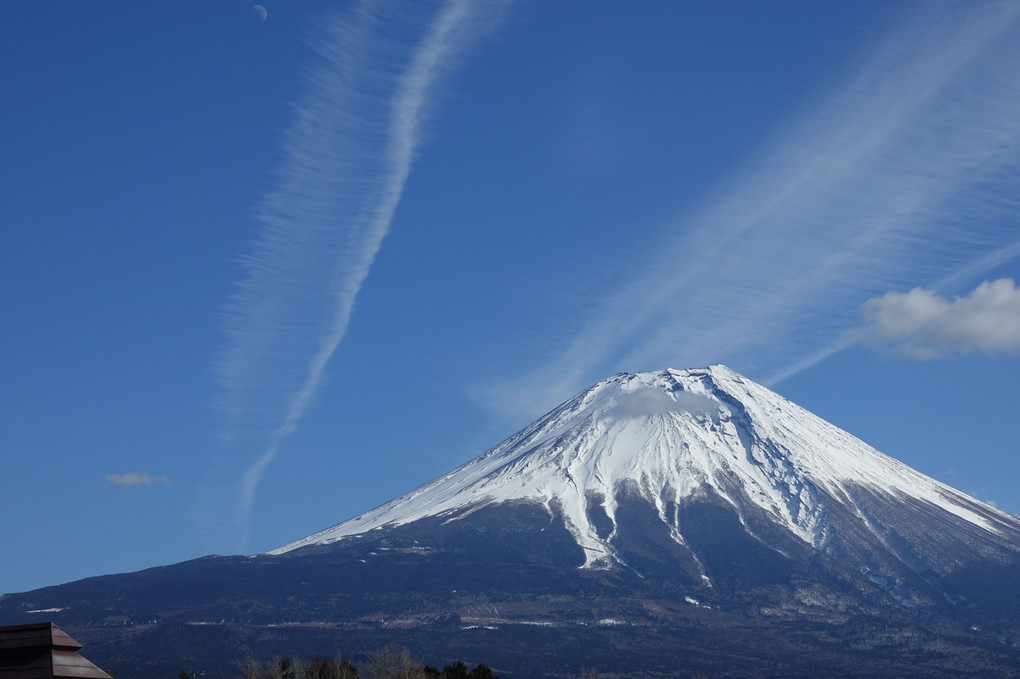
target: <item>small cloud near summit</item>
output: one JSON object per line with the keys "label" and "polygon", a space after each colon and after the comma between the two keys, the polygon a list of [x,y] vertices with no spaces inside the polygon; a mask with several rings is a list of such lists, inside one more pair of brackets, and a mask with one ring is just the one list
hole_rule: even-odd
{"label": "small cloud near summit", "polygon": [[156,484],[169,485],[170,481],[169,477],[161,475],[159,476],[154,476],[144,472],[130,472],[122,474],[109,474],[105,477],[107,485],[132,486],[151,486]]}
{"label": "small cloud near summit", "polygon": [[993,281],[985,281],[968,295],[947,300],[931,291],[918,287],[906,293],[891,292],[866,302],[860,307],[865,321],[860,333],[861,340],[869,344],[890,349],[895,353],[917,359],[933,359],[961,353],[1013,354],[1020,353],[1020,292],[1012,279],[1003,278]]}
{"label": "small cloud near summit", "polygon": [[708,415],[716,413],[724,408],[723,404],[704,395],[684,391],[674,392],[673,397],[659,389],[646,387],[633,391],[621,392],[615,396],[614,413],[620,417],[629,418],[659,415],[674,412],[684,412],[696,415]]}

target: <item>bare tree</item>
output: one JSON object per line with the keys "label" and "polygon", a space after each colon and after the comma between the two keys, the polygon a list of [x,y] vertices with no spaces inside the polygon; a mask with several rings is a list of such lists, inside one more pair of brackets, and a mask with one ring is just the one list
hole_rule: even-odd
{"label": "bare tree", "polygon": [[304,659],[295,655],[290,661],[291,671],[287,677],[280,679],[306,679],[308,669],[308,665]]}
{"label": "bare tree", "polygon": [[344,657],[341,651],[337,650],[335,654],[333,663],[334,667],[334,676],[329,679],[359,679],[358,671],[355,667],[348,659]]}
{"label": "bare tree", "polygon": [[385,647],[374,654],[370,659],[366,670],[368,679],[426,679],[426,675],[420,663],[412,659],[406,648],[397,651],[389,647]]}
{"label": "bare tree", "polygon": [[255,658],[255,656],[249,651],[241,658],[236,661],[238,667],[241,673],[242,679],[264,679],[264,668],[262,662]]}

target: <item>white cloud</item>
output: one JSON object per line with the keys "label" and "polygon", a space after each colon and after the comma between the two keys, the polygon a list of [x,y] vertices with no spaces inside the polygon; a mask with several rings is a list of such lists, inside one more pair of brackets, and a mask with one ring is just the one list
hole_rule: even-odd
{"label": "white cloud", "polygon": [[660,389],[644,388],[631,391],[622,391],[615,397],[614,410],[615,414],[621,417],[643,417],[650,414],[685,413],[700,415],[716,414],[725,409],[723,404],[702,394],[680,391],[673,393],[672,397]]}
{"label": "white cloud", "polygon": [[493,410],[517,421],[614,372],[724,363],[761,381],[771,384],[851,344],[860,302],[889,290],[938,281],[970,282],[1018,253],[1015,222],[1020,215],[1020,26],[1020,3],[926,4],[861,60],[856,72],[824,96],[706,201],[701,210],[674,225],[673,233],[629,269],[637,274],[609,285],[609,293],[573,319],[574,333],[559,339],[561,348],[536,359],[534,368],[477,388],[474,393]]}
{"label": "white cloud", "polygon": [[918,287],[906,293],[891,292],[869,300],[861,308],[866,321],[861,335],[864,342],[889,348],[912,358],[927,359],[960,353],[979,352],[993,354],[1020,352],[1020,293],[1012,279],[1005,278],[981,284],[968,295],[948,300],[931,291]]}
{"label": "white cloud", "polygon": [[165,485],[169,485],[170,479],[166,476],[161,475],[157,476],[151,475],[145,472],[130,472],[122,474],[110,474],[106,476],[106,484],[125,486],[150,486],[158,484]]}
{"label": "white cloud", "polygon": [[491,26],[504,0],[448,0],[432,16],[424,6],[406,5],[401,11],[378,3],[357,3],[348,13],[330,22],[315,47],[321,63],[307,75],[307,96],[296,109],[296,121],[286,135],[286,159],[276,189],[265,197],[259,212],[262,233],[243,262],[245,272],[230,307],[226,327],[228,341],[218,366],[229,439],[252,441],[263,449],[242,474],[236,518],[245,532],[257,486],[283,441],[294,431],[317,392],[329,360],[345,336],[358,294],[389,230],[418,146],[423,122],[441,76],[448,72],[460,53]]}

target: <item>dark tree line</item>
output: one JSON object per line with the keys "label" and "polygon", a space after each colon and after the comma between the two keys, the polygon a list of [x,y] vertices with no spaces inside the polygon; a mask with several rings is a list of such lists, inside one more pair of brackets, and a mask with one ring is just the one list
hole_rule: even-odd
{"label": "dark tree line", "polygon": [[494,676],[490,668],[483,664],[479,664],[474,668],[469,671],[467,667],[462,661],[458,661],[452,665],[446,665],[441,671],[428,665],[422,668],[425,676],[431,679],[500,679]]}
{"label": "dark tree line", "polygon": [[[470,669],[461,660],[440,669],[422,664],[412,658],[406,650],[395,650],[387,647],[373,654],[360,671],[347,659],[338,654],[332,659],[316,656],[310,659],[278,657],[268,662],[261,661],[249,654],[238,660],[239,676],[235,679],[498,679],[486,665],[480,664]],[[191,679],[183,669],[179,679]]]}
{"label": "dark tree line", "polygon": [[[239,673],[234,679],[499,679],[487,665],[479,664],[472,669],[460,660],[441,669],[422,664],[411,657],[407,650],[386,647],[371,655],[360,670],[339,653],[331,659],[318,656],[309,659],[277,657],[269,662],[260,661],[250,653],[237,661]],[[587,668],[581,671],[580,679],[601,679],[600,673],[595,668]],[[182,670],[178,679],[197,679]],[[704,674],[690,674],[691,679],[708,679]]]}

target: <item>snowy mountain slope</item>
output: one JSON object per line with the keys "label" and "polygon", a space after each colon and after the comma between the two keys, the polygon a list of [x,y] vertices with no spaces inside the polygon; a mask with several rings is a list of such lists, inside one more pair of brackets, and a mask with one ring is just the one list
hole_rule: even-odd
{"label": "snowy mountain slope", "polygon": [[961,547],[991,556],[1020,552],[1020,521],[906,466],[767,389],[720,365],[704,369],[618,374],[579,394],[509,439],[452,472],[371,511],[271,552],[277,555],[308,546],[329,544],[374,530],[404,525],[429,517],[462,518],[481,507],[508,501],[538,502],[562,519],[586,555],[585,568],[605,568],[621,561],[614,546],[622,529],[618,519],[620,498],[636,495],[652,505],[678,545],[686,544],[679,508],[705,498],[724,502],[736,513],[745,530],[757,539],[760,526],[780,527],[809,547],[833,555],[863,570],[887,570],[890,562],[905,564],[912,570],[949,571]]}

